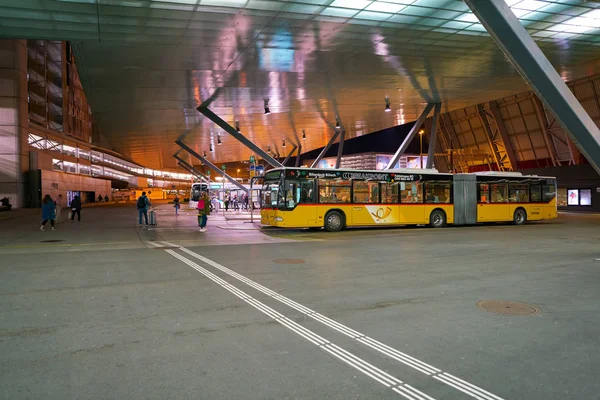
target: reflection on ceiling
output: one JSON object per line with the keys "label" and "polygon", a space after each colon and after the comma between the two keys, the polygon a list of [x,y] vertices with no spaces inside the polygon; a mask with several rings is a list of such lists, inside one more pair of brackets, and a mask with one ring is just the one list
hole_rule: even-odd
{"label": "reflection on ceiling", "polygon": [[[150,168],[176,168],[174,139],[185,130],[192,131],[186,140],[199,153],[207,151],[217,163],[249,158],[251,153],[194,109],[221,87],[211,109],[241,131],[262,148],[285,154],[282,142],[303,144],[303,152],[326,145],[337,119],[351,138],[416,119],[427,102],[443,102],[443,112],[524,91],[528,88],[461,0],[304,0],[300,1],[252,0],[126,0],[64,0],[23,0],[0,4],[0,36],[10,37],[72,40],[86,93],[102,133],[113,149]],[[506,0],[565,80],[599,73],[600,35],[600,4],[592,1],[554,0]],[[392,112],[384,112],[387,98]],[[265,116],[265,98],[271,113]]]}

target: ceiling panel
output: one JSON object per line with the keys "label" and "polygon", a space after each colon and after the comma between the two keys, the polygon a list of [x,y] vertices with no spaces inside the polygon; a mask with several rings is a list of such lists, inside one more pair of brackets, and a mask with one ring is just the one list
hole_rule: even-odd
{"label": "ceiling panel", "polygon": [[[217,163],[248,158],[251,153],[194,110],[220,87],[219,95],[210,107],[232,125],[238,120],[243,133],[263,148],[281,149],[283,138],[289,144],[302,140],[303,151],[323,146],[333,134],[332,128],[338,116],[349,138],[417,119],[427,101],[442,101],[444,112],[527,90],[524,82],[497,48],[462,0],[300,0],[296,1],[258,0],[97,0],[22,0],[0,3],[0,37],[70,40],[74,45],[84,87],[100,129],[113,148],[143,165],[160,169],[175,167],[173,141],[184,130],[192,131],[186,140],[199,152],[208,151]],[[600,11],[598,2],[565,0],[506,0],[565,80],[600,73]],[[385,97],[389,98],[393,112],[384,113]],[[271,114],[264,115],[264,98],[268,98]],[[301,140],[303,129],[308,139]]]}

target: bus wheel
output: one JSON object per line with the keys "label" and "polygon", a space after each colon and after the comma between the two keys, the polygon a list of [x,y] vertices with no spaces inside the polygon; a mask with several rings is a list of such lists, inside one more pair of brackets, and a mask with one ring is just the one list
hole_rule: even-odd
{"label": "bus wheel", "polygon": [[441,210],[438,209],[433,211],[430,216],[430,221],[429,225],[434,228],[440,228],[445,226],[446,224],[446,217],[445,213]]}
{"label": "bus wheel", "polygon": [[326,231],[332,232],[336,232],[340,231],[343,227],[344,221],[343,217],[341,213],[337,211],[331,211],[326,214],[325,219],[324,227]]}
{"label": "bus wheel", "polygon": [[520,208],[514,211],[513,223],[516,225],[521,225],[525,223],[527,219],[527,216],[526,211]]}

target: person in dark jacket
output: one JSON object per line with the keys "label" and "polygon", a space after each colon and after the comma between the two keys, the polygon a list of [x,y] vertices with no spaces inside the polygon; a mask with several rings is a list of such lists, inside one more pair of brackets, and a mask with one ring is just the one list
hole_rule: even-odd
{"label": "person in dark jacket", "polygon": [[75,215],[76,213],[79,221],[81,220],[81,214],[82,204],[79,196],[75,196],[71,202],[71,219],[73,222]]}
{"label": "person in dark jacket", "polygon": [[145,191],[141,193],[143,194],[138,198],[136,205],[138,212],[138,221],[139,227],[142,227],[142,216],[144,216],[145,224],[146,227],[148,227],[148,211],[151,205],[151,203],[147,196]]}
{"label": "person in dark jacket", "polygon": [[48,194],[44,196],[42,203],[42,218],[43,220],[41,225],[40,230],[44,231],[44,227],[49,219],[53,232],[55,229],[56,208],[56,204]]}
{"label": "person in dark jacket", "polygon": [[200,228],[200,232],[206,232],[207,217],[210,213],[210,201],[206,192],[204,192],[198,202],[198,221]]}

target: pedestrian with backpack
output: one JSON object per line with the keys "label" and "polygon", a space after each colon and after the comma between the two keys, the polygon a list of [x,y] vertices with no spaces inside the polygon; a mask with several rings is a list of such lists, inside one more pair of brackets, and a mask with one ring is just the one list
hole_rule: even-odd
{"label": "pedestrian with backpack", "polygon": [[198,202],[198,223],[200,228],[200,232],[205,232],[207,223],[207,216],[210,215],[210,202],[208,196],[205,191]]}
{"label": "pedestrian with backpack", "polygon": [[151,203],[147,196],[145,190],[140,197],[138,199],[136,205],[138,212],[138,224],[141,229],[142,225],[142,216],[144,216],[145,224],[146,227],[148,227],[148,211],[151,205]]}

